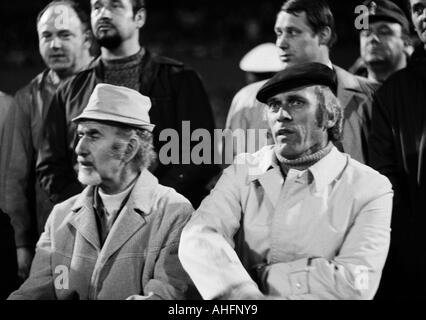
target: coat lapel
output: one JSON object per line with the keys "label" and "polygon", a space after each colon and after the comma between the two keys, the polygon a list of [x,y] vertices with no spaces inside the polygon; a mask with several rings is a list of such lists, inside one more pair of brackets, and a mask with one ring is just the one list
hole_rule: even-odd
{"label": "coat lapel", "polygon": [[79,233],[94,247],[100,252],[100,244],[98,230],[94,211],[93,210],[93,187],[87,187],[78,198],[75,203],[72,209],[74,213],[70,218],[69,222],[77,231]]}
{"label": "coat lapel", "polygon": [[149,171],[144,170],[140,175],[134,187],[127,203],[115,222],[103,246],[101,255],[103,255],[106,260],[114,254],[118,250],[137,232],[147,223],[147,218],[151,213],[154,200],[155,202],[156,188],[158,181]]}

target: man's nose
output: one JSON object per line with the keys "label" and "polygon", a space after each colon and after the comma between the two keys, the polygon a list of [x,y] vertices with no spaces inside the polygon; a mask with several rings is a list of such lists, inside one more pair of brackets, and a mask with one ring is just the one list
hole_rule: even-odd
{"label": "man's nose", "polygon": [[52,42],[51,40],[50,47],[53,49],[57,49],[62,47],[62,41],[58,38],[60,37],[55,36],[54,38],[53,36]]}
{"label": "man's nose", "polygon": [[80,138],[75,148],[75,153],[80,156],[83,156],[88,154],[88,151],[86,143],[84,137],[82,138]]}
{"label": "man's nose", "polygon": [[283,34],[276,37],[276,46],[282,49],[288,49],[289,46],[287,37]]}
{"label": "man's nose", "polygon": [[293,119],[289,112],[284,108],[280,108],[278,112],[278,113],[277,117],[278,121],[284,121],[286,120],[291,121]]}
{"label": "man's nose", "polygon": [[100,11],[99,16],[100,18],[111,19],[111,11],[109,7],[108,6],[104,6]]}
{"label": "man's nose", "polygon": [[377,32],[371,32],[369,36],[368,35],[368,39],[370,42],[374,42],[379,43],[380,41],[380,37],[375,33]]}

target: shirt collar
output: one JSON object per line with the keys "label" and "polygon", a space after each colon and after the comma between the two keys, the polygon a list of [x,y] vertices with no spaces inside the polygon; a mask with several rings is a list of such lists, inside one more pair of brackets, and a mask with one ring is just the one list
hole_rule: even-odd
{"label": "shirt collar", "polygon": [[[339,177],[346,166],[348,162],[348,156],[338,151],[334,145],[332,150],[323,158],[306,170],[312,175],[317,191],[321,191]],[[272,145],[260,151],[264,154],[259,154],[257,167],[254,169],[250,167],[249,174],[249,180],[254,181],[260,179],[264,176],[270,174],[269,171],[273,170],[284,178],[274,151]]]}

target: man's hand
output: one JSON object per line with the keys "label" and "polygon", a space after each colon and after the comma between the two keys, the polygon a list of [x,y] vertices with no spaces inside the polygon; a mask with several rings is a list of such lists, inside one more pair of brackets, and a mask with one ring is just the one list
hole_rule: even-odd
{"label": "man's hand", "polygon": [[32,251],[30,248],[24,247],[19,247],[21,248],[17,248],[17,255],[18,271],[18,275],[19,279],[23,282],[24,281],[28,278],[31,266],[32,261],[34,256]]}
{"label": "man's hand", "polygon": [[147,295],[149,296],[134,295],[127,298],[126,300],[148,300],[154,296],[154,294],[155,293],[151,292]]}

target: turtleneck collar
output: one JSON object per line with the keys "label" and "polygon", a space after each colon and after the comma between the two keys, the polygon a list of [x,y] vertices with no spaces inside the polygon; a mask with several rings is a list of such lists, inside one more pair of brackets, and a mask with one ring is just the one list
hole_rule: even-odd
{"label": "turtleneck collar", "polygon": [[333,147],[333,143],[329,142],[327,146],[313,154],[308,155],[292,160],[287,159],[279,155],[275,150],[275,154],[281,168],[286,175],[290,169],[294,169],[300,171],[306,170],[307,169],[322,159],[329,154]]}
{"label": "turtleneck collar", "polygon": [[126,67],[128,68],[137,65],[139,65],[145,53],[145,49],[142,47],[136,54],[126,57],[118,59],[106,60],[108,59],[102,59],[102,61],[106,68],[111,70],[111,69],[115,70],[116,69],[118,70],[124,68],[122,67]]}

